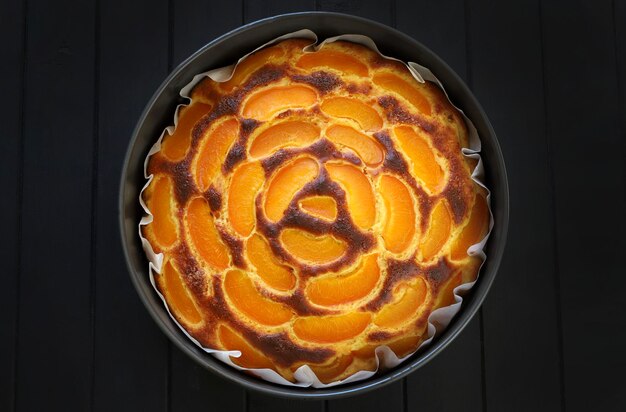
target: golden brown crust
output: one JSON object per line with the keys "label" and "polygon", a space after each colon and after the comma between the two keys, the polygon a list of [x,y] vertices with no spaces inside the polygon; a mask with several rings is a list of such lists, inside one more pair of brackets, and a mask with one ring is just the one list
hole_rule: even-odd
{"label": "golden brown crust", "polygon": [[243,356],[233,361],[248,368],[271,368],[291,381],[296,368],[308,363],[323,382],[337,381],[358,371],[375,369],[374,347],[387,344],[401,357],[413,352],[426,337],[428,315],[436,308],[453,303],[453,288],[476,278],[481,260],[467,255],[467,248],[485,236],[489,219],[484,191],[471,178],[472,164],[460,152],[468,143],[467,126],[436,84],[417,82],[403,64],[385,59],[363,46],[345,42],[328,43],[316,53],[304,53],[305,40],[288,40],[255,53],[239,65],[231,80],[220,84],[207,78],[193,89],[191,105],[181,110],[176,131],[163,139],[162,150],[150,158],[148,170],[155,177],[143,196],[155,219],[142,230],[155,251],[164,255],[164,272],[155,279],[178,322],[205,347],[243,351]]}

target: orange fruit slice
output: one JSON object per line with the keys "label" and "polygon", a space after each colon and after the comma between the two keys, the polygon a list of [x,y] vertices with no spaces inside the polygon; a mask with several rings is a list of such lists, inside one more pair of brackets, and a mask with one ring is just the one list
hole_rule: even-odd
{"label": "orange fruit slice", "polygon": [[370,322],[371,314],[364,312],[353,312],[345,314],[328,316],[320,316],[300,317],[294,322],[293,329],[296,336],[303,340],[318,343],[332,343],[347,340],[355,337],[364,331]]}
{"label": "orange fruit slice", "polygon": [[380,270],[377,262],[378,254],[372,254],[363,258],[359,265],[352,271],[340,276],[329,277],[329,276],[313,278],[306,287],[306,295],[312,303],[324,306],[329,306],[352,302],[360,299],[368,295],[376,285],[380,277]]}
{"label": "orange fruit slice", "polygon": [[401,253],[409,246],[415,234],[416,213],[415,212],[412,198],[409,191],[405,184],[395,177],[390,175],[382,175],[379,181],[379,190],[384,202],[385,210],[385,219],[382,234],[383,239],[387,249],[395,253]]}
{"label": "orange fruit slice", "polygon": [[286,306],[280,303],[275,302],[263,296],[257,289],[254,284],[245,273],[239,270],[229,270],[224,277],[224,290],[235,308],[251,319],[264,325],[271,326],[276,326],[289,321],[293,316],[293,312]]}

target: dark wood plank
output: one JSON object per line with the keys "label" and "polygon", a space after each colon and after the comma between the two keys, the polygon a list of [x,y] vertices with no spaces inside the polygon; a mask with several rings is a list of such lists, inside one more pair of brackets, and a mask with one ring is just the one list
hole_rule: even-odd
{"label": "dark wood plank", "polygon": [[470,68],[474,92],[488,114],[499,138],[507,165],[510,188],[511,215],[507,249],[497,278],[484,306],[486,410],[534,411],[555,411],[561,408],[560,342],[558,309],[555,300],[556,293],[555,274],[552,198],[546,141],[543,90],[541,36],[539,5],[531,2],[497,3],[486,1],[472,1],[469,8]]}
{"label": "dark wood plank", "polygon": [[[170,389],[171,393],[170,404],[170,411],[202,410],[210,405],[210,409],[217,411],[223,410],[236,411],[245,410],[245,390],[240,386],[221,378],[201,367],[173,345],[171,351]],[[179,1],[175,2],[170,17],[172,24],[172,59],[171,63],[173,67],[181,62],[206,43],[238,26],[242,20],[242,2],[207,2],[203,3]]]}
{"label": "dark wood plank", "polygon": [[[420,408],[431,411],[463,410],[468,411],[481,411],[483,407],[482,392],[481,341],[479,313],[466,328],[446,350],[431,362],[408,378],[407,391],[407,402],[409,410]],[[467,81],[467,63],[465,9],[463,0],[450,0],[433,3],[419,3],[403,0],[397,4],[397,24],[399,29],[410,35],[430,48],[446,61],[459,75]],[[455,396],[448,395],[455,392]]]}
{"label": "dark wood plank", "polygon": [[626,365],[623,351],[626,346],[626,320],[621,303],[626,282],[623,265],[625,242],[623,233],[625,221],[624,138],[619,119],[620,115],[614,22],[612,1],[607,0],[590,3],[582,1],[542,2],[542,23],[544,42],[547,128],[554,183],[557,253],[561,294],[565,388],[565,406],[567,411],[597,410],[622,411],[626,409],[626,375],[619,373]]}
{"label": "dark wood plank", "polygon": [[0,203],[0,226],[4,235],[0,240],[0,259],[3,263],[3,297],[0,301],[0,324],[2,328],[0,335],[0,410],[12,410],[14,404],[15,378],[16,329],[18,310],[19,261],[20,225],[22,154],[21,148],[22,122],[22,93],[23,79],[22,75],[24,46],[24,28],[23,3],[18,0],[0,2],[0,41],[0,88],[3,92],[3,98],[0,102],[0,122],[3,126],[3,159],[0,163],[0,184],[3,194],[3,199]]}
{"label": "dark wood plank", "polygon": [[96,263],[94,411],[135,410],[166,411],[167,405],[168,343],[144,308],[128,278],[128,273],[122,253],[117,226],[117,196],[119,184],[120,161],[123,157],[134,125],[150,96],[167,74],[168,48],[168,35],[166,30],[168,19],[168,1],[114,1],[100,2],[98,36],[99,42],[97,90],[98,104],[97,119],[98,129],[96,199],[94,214],[96,218],[95,237]]}
{"label": "dark wood plank", "polygon": [[93,111],[94,93],[95,13],[93,1],[84,2],[32,0],[28,2],[27,16],[28,26],[26,53],[24,124],[24,158],[21,262],[19,334],[16,410],[45,410],[84,411],[90,409],[92,372],[91,285],[92,203]]}
{"label": "dark wood plank", "polygon": [[170,16],[172,20],[172,54],[174,67],[207,43],[216,38],[239,26],[242,22],[242,2],[197,2],[175,1]]}

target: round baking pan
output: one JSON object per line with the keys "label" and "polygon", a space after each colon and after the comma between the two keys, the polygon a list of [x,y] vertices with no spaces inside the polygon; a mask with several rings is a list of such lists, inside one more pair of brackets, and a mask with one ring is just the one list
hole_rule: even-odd
{"label": "round baking pan", "polygon": [[[122,244],[132,281],[148,311],[167,336],[184,352],[206,368],[249,389],[279,396],[294,398],[327,399],[351,395],[378,388],[397,380],[418,369],[442,351],[462,330],[472,318],[485,298],[494,279],[504,250],[508,224],[508,185],[503,157],[495,134],[483,110],[469,89],[454,71],[434,53],[412,38],[390,27],[362,18],[344,14],[321,12],[303,12],[272,17],[242,26],[210,42],[177,67],[165,80],[147,104],[132,135],[124,161],[120,183],[119,214]],[[230,64],[260,45],[274,38],[304,28],[312,29],[321,39],[341,34],[363,34],[373,39],[383,54],[407,61],[415,61],[429,68],[443,83],[453,103],[463,110],[475,124],[482,142],[481,154],[485,165],[486,183],[491,191],[491,204],[495,224],[485,250],[487,258],[481,270],[478,281],[469,295],[464,298],[463,307],[444,332],[435,338],[432,343],[395,368],[378,374],[366,380],[324,389],[289,387],[270,383],[232,368],[206,353],[192,342],[171,319],[149,281],[148,262],[144,254],[138,234],[138,224],[143,212],[138,201],[139,193],[145,182],[143,171],[144,160],[150,148],[166,126],[171,125],[176,105],[182,102],[178,92],[198,73]]]}

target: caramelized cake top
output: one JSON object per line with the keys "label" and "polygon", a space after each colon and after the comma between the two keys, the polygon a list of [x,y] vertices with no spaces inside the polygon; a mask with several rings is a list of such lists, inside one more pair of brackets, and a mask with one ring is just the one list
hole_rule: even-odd
{"label": "caramelized cake top", "polygon": [[142,196],[154,219],[141,230],[155,252],[164,254],[161,274],[156,275],[156,284],[178,322],[206,348],[242,351],[232,362],[248,369],[270,368],[292,382],[294,370],[307,363],[323,383],[341,380],[358,371],[376,369],[374,348],[387,344],[400,358],[414,352],[427,337],[428,315],[437,308],[454,303],[453,288],[476,278],[482,260],[467,253],[469,246],[479,242],[488,232],[489,214],[485,190],[472,180],[473,161],[463,156],[460,149],[469,145],[466,123],[436,84],[417,82],[404,64],[386,59],[364,46],[340,41],[325,44],[318,52],[303,52],[309,40],[287,40],[254,53],[239,64],[230,80],[219,83],[207,77],[191,91],[191,104],[181,109],[174,134],[164,136],[160,150],[150,158],[147,171],[154,177]]}

